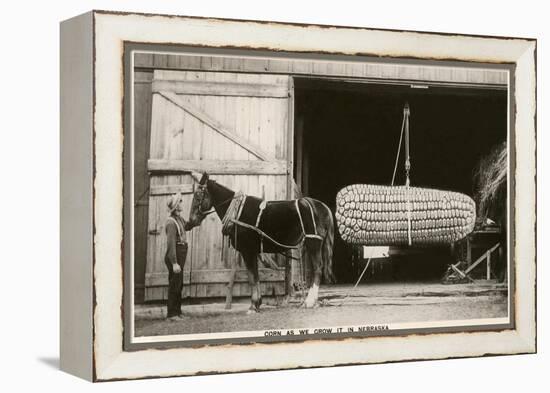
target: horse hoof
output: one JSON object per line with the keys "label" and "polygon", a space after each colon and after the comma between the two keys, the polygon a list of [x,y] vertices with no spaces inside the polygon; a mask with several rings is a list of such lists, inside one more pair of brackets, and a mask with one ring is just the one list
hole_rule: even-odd
{"label": "horse hoof", "polygon": [[247,315],[251,315],[259,313],[259,310],[254,309],[250,309],[247,311]]}

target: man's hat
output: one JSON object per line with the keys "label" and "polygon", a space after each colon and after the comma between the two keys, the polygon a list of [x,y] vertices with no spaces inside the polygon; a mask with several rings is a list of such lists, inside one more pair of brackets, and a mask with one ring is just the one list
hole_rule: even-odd
{"label": "man's hat", "polygon": [[178,203],[182,200],[182,196],[181,193],[174,193],[169,199],[167,203],[168,208],[171,214],[177,207]]}

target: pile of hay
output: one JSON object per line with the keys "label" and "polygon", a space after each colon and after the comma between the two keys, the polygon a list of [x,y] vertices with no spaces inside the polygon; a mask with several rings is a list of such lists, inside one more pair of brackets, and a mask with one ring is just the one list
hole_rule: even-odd
{"label": "pile of hay", "polygon": [[478,208],[477,215],[483,224],[488,217],[496,222],[501,223],[506,212],[507,186],[507,149],[506,142],[503,142],[498,145],[486,156],[481,159],[474,172],[474,198]]}

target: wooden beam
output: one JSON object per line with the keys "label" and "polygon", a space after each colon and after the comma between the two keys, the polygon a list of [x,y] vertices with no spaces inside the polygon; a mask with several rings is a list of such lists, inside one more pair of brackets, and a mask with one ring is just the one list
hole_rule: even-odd
{"label": "wooden beam", "polygon": [[487,253],[487,257],[486,272],[486,279],[489,280],[490,280],[491,274],[491,252]]}
{"label": "wooden beam", "polygon": [[301,191],[303,184],[303,143],[304,121],[304,116],[300,116],[296,119],[295,132],[295,136],[296,144],[295,148],[296,152],[296,172],[293,177],[296,179],[296,183]]}
{"label": "wooden beam", "polygon": [[136,72],[134,75],[134,83],[152,83],[153,77],[153,72]]}
{"label": "wooden beam", "polygon": [[467,236],[466,239],[466,261],[468,266],[472,265],[471,264],[471,241],[470,236]]}
{"label": "wooden beam", "polygon": [[[182,293],[183,298],[193,297],[192,298],[221,298],[225,297],[227,289],[227,283],[201,284],[194,284],[190,285],[185,281]],[[163,300],[167,300],[168,286],[168,282],[158,286],[149,286],[145,288],[145,301]],[[273,296],[281,296],[285,295],[285,291],[283,282],[266,282],[261,284],[262,296],[264,299]],[[250,297],[251,293],[249,284],[246,282],[235,283],[234,292],[234,297]]]}
{"label": "wooden beam", "polygon": [[304,147],[302,161],[303,159],[302,170],[302,181],[301,188],[302,196],[305,197],[309,196],[309,175],[310,171],[309,168],[310,168],[309,149],[307,145],[307,143]]}
{"label": "wooden beam", "polygon": [[280,268],[270,255],[266,254],[261,254],[260,253],[259,258],[262,263],[266,268],[278,270]]}
{"label": "wooden beam", "polygon": [[450,265],[454,272],[458,274],[461,278],[469,280],[471,282],[475,281],[474,280],[466,274],[459,269],[454,265]]}
{"label": "wooden beam", "polygon": [[288,98],[289,94],[288,88],[286,85],[250,83],[203,81],[162,80],[154,80],[152,85],[153,92],[163,93],[168,92],[179,94],[192,95],[226,96],[249,97],[276,98]]}
{"label": "wooden beam", "polygon": [[[210,269],[208,270],[203,270],[193,271],[191,283],[194,284],[203,284],[220,283],[226,285],[229,281],[232,274],[232,269]],[[259,269],[260,282],[284,282],[284,269]],[[154,286],[161,286],[168,285],[168,272],[162,273],[147,273],[145,281],[145,286],[149,287]],[[248,272],[244,269],[240,269],[235,272],[234,283],[248,283]],[[184,283],[189,284],[189,272],[184,272]]]}
{"label": "wooden beam", "polygon": [[295,177],[294,172],[294,134],[295,104],[295,100],[294,79],[289,76],[288,81],[289,98],[287,102],[287,129],[284,138],[287,146],[286,157],[288,165],[287,187],[286,194],[287,199],[289,200],[294,198],[292,186]]}
{"label": "wooden beam", "polygon": [[148,170],[153,174],[171,172],[207,172],[211,174],[259,175],[286,175],[287,171],[286,162],[281,160],[277,161],[269,161],[227,160],[172,160],[150,159],[148,162]]}
{"label": "wooden beam", "polygon": [[173,185],[152,185],[150,188],[150,195],[164,195],[173,194],[179,192],[183,194],[189,194],[194,193],[193,184],[175,184]]}
{"label": "wooden beam", "polygon": [[135,55],[134,67],[144,69],[162,68],[166,70],[176,70],[219,71],[222,67],[224,72],[245,72],[257,74],[289,74],[311,76],[358,78],[367,78],[375,80],[392,81],[400,80],[407,83],[442,82],[446,84],[451,83],[462,85],[485,86],[502,89],[507,87],[508,81],[508,71],[500,69],[483,69],[441,66],[408,64],[383,64],[371,62],[360,63],[349,61],[344,61],[289,59],[262,58],[254,59],[244,59],[232,62],[224,61],[221,68],[219,62],[212,62],[213,56],[181,55],[170,55],[170,57],[179,58],[177,62],[167,63],[164,58],[156,59],[164,55],[158,54],[140,53]]}
{"label": "wooden beam", "polygon": [[487,257],[487,255],[491,253],[495,250],[500,246],[500,243],[498,243],[495,245],[490,249],[484,253],[472,264],[465,270],[466,275],[467,274],[471,271],[480,263]]}
{"label": "wooden beam", "polygon": [[238,135],[227,127],[223,125],[188,100],[171,92],[161,92],[160,95],[189,114],[210,127],[217,132],[227,138],[252,154],[261,160],[266,161],[274,161],[275,159],[272,155],[266,152],[258,146],[250,142],[244,138]]}

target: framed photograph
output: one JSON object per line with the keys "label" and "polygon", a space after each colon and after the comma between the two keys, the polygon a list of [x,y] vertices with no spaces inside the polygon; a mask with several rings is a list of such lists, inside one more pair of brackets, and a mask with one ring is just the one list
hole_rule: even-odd
{"label": "framed photograph", "polygon": [[118,13],[95,11],[61,23],[62,158],[61,367],[67,371],[94,381],[432,359],[536,352],[535,284],[536,178],[536,40],[461,35]]}

